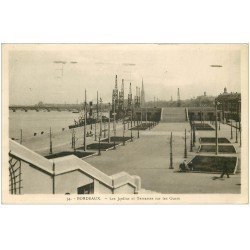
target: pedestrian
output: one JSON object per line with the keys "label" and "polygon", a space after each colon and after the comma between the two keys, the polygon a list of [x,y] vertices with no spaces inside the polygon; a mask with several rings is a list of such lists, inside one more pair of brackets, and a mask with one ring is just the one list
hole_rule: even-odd
{"label": "pedestrian", "polygon": [[179,169],[180,172],[184,172],[184,165],[185,164],[181,163],[180,162]]}
{"label": "pedestrian", "polygon": [[189,168],[187,163],[185,159],[183,162],[183,164],[182,162],[179,166],[179,170],[182,172],[190,171],[189,170]]}
{"label": "pedestrian", "polygon": [[185,159],[183,163],[185,170],[185,171],[189,171],[190,170],[186,160]]}
{"label": "pedestrian", "polygon": [[226,163],[224,163],[222,173],[220,177],[221,178],[223,178],[224,174],[226,174],[228,179],[229,177],[230,179],[229,175],[228,166]]}
{"label": "pedestrian", "polygon": [[191,172],[192,170],[193,172],[193,164],[191,160],[188,164],[188,166]]}

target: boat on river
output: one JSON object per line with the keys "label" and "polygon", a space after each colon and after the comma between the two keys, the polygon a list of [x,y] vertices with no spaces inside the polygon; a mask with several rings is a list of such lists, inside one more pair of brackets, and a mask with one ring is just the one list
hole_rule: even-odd
{"label": "boat on river", "polygon": [[[85,125],[84,116],[81,116],[77,119],[79,120],[74,120],[74,124],[70,125],[69,124],[69,129],[71,129],[81,127]],[[99,121],[101,120],[93,117],[87,117],[86,121],[86,125],[90,125],[93,124],[101,122]],[[105,116],[102,116],[102,122],[108,122],[109,120],[109,118]]]}

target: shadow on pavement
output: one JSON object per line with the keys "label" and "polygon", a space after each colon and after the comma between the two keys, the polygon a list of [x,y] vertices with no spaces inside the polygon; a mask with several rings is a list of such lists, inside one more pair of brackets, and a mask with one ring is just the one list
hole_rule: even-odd
{"label": "shadow on pavement", "polygon": [[213,179],[211,180],[220,180],[222,181],[226,180],[220,177],[215,176],[211,178]]}

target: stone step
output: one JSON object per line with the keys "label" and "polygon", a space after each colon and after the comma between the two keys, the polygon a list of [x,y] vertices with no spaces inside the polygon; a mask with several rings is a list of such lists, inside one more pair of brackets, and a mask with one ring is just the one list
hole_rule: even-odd
{"label": "stone step", "polygon": [[186,122],[186,109],[181,107],[179,108],[175,107],[173,108],[163,108],[162,110],[161,121],[164,122]]}

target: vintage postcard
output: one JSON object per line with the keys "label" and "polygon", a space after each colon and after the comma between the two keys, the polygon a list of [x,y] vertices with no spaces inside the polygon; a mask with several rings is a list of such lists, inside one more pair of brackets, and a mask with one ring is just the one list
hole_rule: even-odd
{"label": "vintage postcard", "polygon": [[2,204],[244,204],[248,202],[248,44],[2,44]]}

